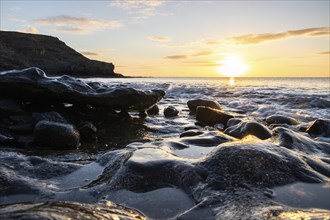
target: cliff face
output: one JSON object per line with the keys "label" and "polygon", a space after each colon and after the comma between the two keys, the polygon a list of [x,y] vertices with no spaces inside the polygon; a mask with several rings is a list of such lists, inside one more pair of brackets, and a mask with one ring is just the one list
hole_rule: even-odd
{"label": "cliff face", "polygon": [[0,71],[15,69],[21,69],[29,67],[38,67],[45,71],[49,75],[66,75],[86,77],[124,77],[120,74],[114,73],[114,64],[89,59],[68,46],[57,38],[50,36],[33,34],[29,34],[16,32],[0,31]]}

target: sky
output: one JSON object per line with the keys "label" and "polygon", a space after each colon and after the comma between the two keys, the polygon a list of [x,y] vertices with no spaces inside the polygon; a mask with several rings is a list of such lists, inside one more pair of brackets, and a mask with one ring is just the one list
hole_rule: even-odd
{"label": "sky", "polygon": [[115,72],[130,76],[173,77],[212,77],[236,75],[247,77],[330,77],[330,0],[280,1],[247,1],[221,1],[180,1],[136,0],[90,1],[86,0],[76,1],[58,1],[0,0],[0,29],[4,31],[14,31],[55,36],[77,51],[91,59],[112,62],[115,66]]}

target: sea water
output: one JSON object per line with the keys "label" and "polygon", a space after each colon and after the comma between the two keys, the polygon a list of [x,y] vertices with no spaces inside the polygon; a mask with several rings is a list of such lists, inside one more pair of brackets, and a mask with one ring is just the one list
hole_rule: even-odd
{"label": "sea water", "polygon": [[[262,120],[271,115],[279,115],[288,116],[296,119],[301,123],[308,123],[316,119],[327,119],[330,115],[330,78],[237,78],[233,79],[227,78],[137,78],[105,79],[95,78],[88,81],[98,81],[105,82],[115,87],[131,87],[143,90],[161,89],[165,91],[166,95],[158,104],[160,108],[160,114],[147,117],[144,124],[155,131],[148,135],[160,138],[175,137],[182,131],[183,127],[195,124],[195,116],[190,114],[186,103],[190,100],[199,98],[213,100],[219,102],[221,106],[224,110],[244,118],[258,121]],[[175,106],[179,111],[179,117],[165,118],[162,113],[164,109],[169,106]]]}

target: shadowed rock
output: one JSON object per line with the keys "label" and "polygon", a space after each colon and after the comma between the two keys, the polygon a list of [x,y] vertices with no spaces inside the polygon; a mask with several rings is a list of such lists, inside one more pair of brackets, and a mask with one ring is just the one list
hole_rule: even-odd
{"label": "shadowed rock", "polygon": [[82,105],[89,105],[97,107],[144,111],[157,102],[166,94],[160,90],[145,91],[141,91],[130,88],[113,88],[102,85],[107,88],[99,90],[97,88],[93,88],[83,81],[69,76],[53,77],[47,77],[45,73],[40,69],[36,68],[29,68],[29,69],[0,72],[0,97],[16,99],[29,102],[34,102],[54,104],[59,103],[68,103]]}
{"label": "shadowed rock", "polygon": [[60,149],[73,148],[77,148],[80,144],[80,136],[78,131],[72,125],[63,123],[42,120],[37,123],[33,131],[34,135],[34,144],[39,146]]}
{"label": "shadowed rock", "polygon": [[193,112],[196,112],[198,106],[210,107],[211,108],[221,110],[220,104],[217,102],[210,100],[198,99],[194,99],[196,100],[189,100],[187,103],[189,110]]}
{"label": "shadowed rock", "polygon": [[322,136],[326,137],[330,137],[330,120],[326,120],[318,119],[319,120],[315,120],[310,127],[307,128],[306,132],[310,134],[311,135]]}
{"label": "shadowed rock", "polygon": [[197,107],[196,116],[196,120],[203,123],[207,125],[213,126],[216,124],[220,123],[226,125],[228,120],[235,117],[221,110],[219,110],[207,107],[199,106]]}
{"label": "shadowed rock", "polygon": [[320,154],[324,154],[329,157],[330,153],[330,144],[313,140],[303,135],[283,127],[279,127],[273,130],[276,135],[277,133],[276,139],[278,139],[279,145],[280,145],[287,148],[305,153]]}
{"label": "shadowed rock", "polygon": [[158,105],[154,105],[149,109],[147,111],[148,115],[155,115],[159,113],[159,109]]}
{"label": "shadowed rock", "polygon": [[168,107],[164,109],[164,113],[165,117],[173,117],[178,115],[179,113],[179,111],[173,106],[168,106]]}
{"label": "shadowed rock", "polygon": [[253,135],[263,140],[266,139],[270,138],[272,136],[272,132],[266,127],[263,125],[256,122],[244,122],[243,120],[243,122],[227,128],[224,132],[227,134],[237,138],[243,138],[248,135]]}

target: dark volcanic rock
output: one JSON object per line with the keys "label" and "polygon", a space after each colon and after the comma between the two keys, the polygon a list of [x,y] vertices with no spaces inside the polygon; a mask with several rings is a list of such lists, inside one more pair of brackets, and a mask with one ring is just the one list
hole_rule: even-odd
{"label": "dark volcanic rock", "polygon": [[261,142],[245,143],[226,143],[219,146],[204,159],[199,163],[209,172],[208,181],[213,188],[224,188],[233,186],[237,186],[248,183],[257,186],[264,186],[269,187],[292,183],[297,181],[312,182],[321,182],[326,180],[327,178],[316,172],[311,170],[301,158],[297,156],[294,152],[289,150],[267,142],[259,141]]}
{"label": "dark volcanic rock", "polygon": [[228,120],[235,117],[221,110],[219,110],[207,107],[199,106],[198,108],[197,106],[196,116],[196,120],[203,123],[207,125],[213,126],[216,124],[220,123],[226,125]]}
{"label": "dark volcanic rock", "polygon": [[206,132],[202,134],[190,137],[184,137],[180,139],[180,141],[186,144],[197,145],[195,146],[204,147],[216,146],[223,143],[238,140],[234,138],[219,131],[209,131],[211,132]]}
{"label": "dark volcanic rock", "polygon": [[24,112],[23,111],[22,107],[20,103],[14,100],[8,99],[1,99],[0,102],[0,116],[6,116],[17,113],[22,112]]}
{"label": "dark volcanic rock", "polygon": [[86,204],[74,202],[62,201],[51,201],[47,202],[21,203],[5,205],[0,205],[0,219],[29,219],[33,220],[48,219],[55,219],[59,220],[72,219],[107,220],[119,219],[132,220],[142,220],[147,219],[140,213],[134,210],[121,206],[115,204],[109,201],[103,201],[99,203],[95,204]]}
{"label": "dark volcanic rock", "polygon": [[76,148],[80,145],[80,137],[79,133],[72,125],[63,123],[49,121],[43,120],[44,121],[39,121],[36,125],[34,129],[34,144],[40,146],[44,147],[48,147],[57,149]]}
{"label": "dark volcanic rock", "polygon": [[121,74],[114,73],[114,65],[111,63],[102,62],[88,59],[68,46],[57,38],[49,36],[43,35],[14,32],[0,31],[0,71],[15,69],[21,69],[31,67],[38,67],[44,70],[51,75],[63,75],[63,74],[75,76],[92,77],[122,77]]}
{"label": "dark volcanic rock", "polygon": [[93,123],[89,122],[85,122],[81,124],[80,124],[78,128],[79,133],[80,135],[80,139],[83,141],[93,141],[97,139],[96,137],[97,129]]}
{"label": "dark volcanic rock", "polygon": [[181,134],[180,133],[180,138],[184,137],[188,137],[195,136],[203,134],[203,132],[198,130],[191,130],[193,129],[189,130],[186,131]]}
{"label": "dark volcanic rock", "polygon": [[46,103],[54,104],[59,103],[65,103],[85,105],[89,105],[99,107],[143,111],[153,105],[163,97],[165,93],[160,90],[145,91],[145,92],[136,90],[132,88],[112,88],[108,87],[105,91],[100,91],[91,87],[83,81],[69,76],[55,77],[47,77],[43,71],[37,68],[28,68],[30,69],[0,72],[0,98],[3,97],[7,98],[9,97],[24,101]]}
{"label": "dark volcanic rock", "polygon": [[232,118],[228,120],[226,125],[228,126],[226,127],[230,127],[233,126],[242,122],[244,120],[237,118]]}
{"label": "dark volcanic rock", "polygon": [[306,132],[310,134],[311,135],[322,136],[326,137],[330,137],[330,120],[326,120],[318,119],[319,120],[315,120],[310,127],[307,128]]}
{"label": "dark volcanic rock", "polygon": [[277,115],[272,115],[268,117],[264,120],[269,124],[281,124],[296,125],[298,124],[297,120],[296,120],[293,118],[285,116]]}
{"label": "dark volcanic rock", "polygon": [[279,127],[273,130],[280,145],[287,148],[309,154],[309,153],[316,154],[324,154],[328,156],[330,155],[330,144],[313,140],[303,135],[283,127]]}
{"label": "dark volcanic rock", "polygon": [[196,112],[198,106],[210,107],[211,108],[221,110],[221,108],[218,102],[217,102],[210,100],[198,99],[194,99],[196,100],[189,100],[187,103],[189,110],[193,112]]}
{"label": "dark volcanic rock", "polygon": [[168,107],[164,109],[164,115],[167,117],[172,117],[177,116],[179,112],[176,108],[172,106],[168,106]]}
{"label": "dark volcanic rock", "polygon": [[246,122],[242,121],[242,122],[233,126],[227,128],[224,132],[227,134],[237,138],[243,138],[248,135],[253,135],[263,140],[266,139],[270,138],[272,136],[272,132],[266,127],[263,125],[256,122]]}
{"label": "dark volcanic rock", "polygon": [[149,110],[148,108],[147,113],[150,115],[155,115],[159,113],[159,109],[158,105],[153,105]]}

